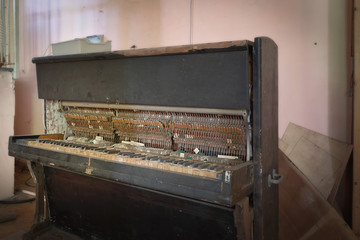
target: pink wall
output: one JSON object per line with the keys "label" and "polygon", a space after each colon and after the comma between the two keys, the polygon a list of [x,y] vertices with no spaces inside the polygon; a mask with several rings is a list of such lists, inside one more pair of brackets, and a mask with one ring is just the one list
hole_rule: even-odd
{"label": "pink wall", "polygon": [[0,200],[9,198],[13,195],[14,189],[14,158],[8,156],[8,150],[9,136],[14,135],[14,124],[15,104],[15,100],[14,81],[12,77],[12,73],[5,71],[0,71],[0,110],[1,108],[0,117],[0,124],[1,128],[0,141]]}
{"label": "pink wall", "polygon": [[[346,131],[347,126],[346,111],[346,6],[345,1],[330,0],[205,0],[193,0],[192,25],[192,42],[197,43],[244,39],[252,40],[255,36],[269,36],[279,45],[279,136],[281,137],[288,123],[292,122],[318,132],[343,141],[347,140]],[[126,49],[135,44],[139,48],[186,44],[190,44],[190,0],[64,0],[60,1],[42,0],[23,0],[20,7],[20,66],[21,76],[16,85],[16,113],[15,130],[17,134],[42,132],[42,103],[37,98],[35,73],[31,58],[35,56],[42,56],[51,43],[97,34],[104,34],[112,43],[113,50]]]}

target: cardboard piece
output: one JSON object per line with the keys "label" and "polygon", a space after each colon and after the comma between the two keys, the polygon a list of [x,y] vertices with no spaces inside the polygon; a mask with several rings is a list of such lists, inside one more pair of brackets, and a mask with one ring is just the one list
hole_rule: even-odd
{"label": "cardboard piece", "polygon": [[345,170],[348,160],[352,151],[352,145],[344,143],[304,128],[290,122],[282,138],[279,143],[279,147],[295,165],[309,180],[321,194],[321,195],[331,203],[334,201],[340,182]]}
{"label": "cardboard piece", "polygon": [[279,171],[283,176],[283,180],[279,185],[279,239],[287,240],[296,239],[324,239],[331,240],[340,239],[344,240],[349,239],[357,239],[355,235],[343,219],[330,204],[323,197],[302,173],[299,169],[298,170],[280,149],[279,154]]}

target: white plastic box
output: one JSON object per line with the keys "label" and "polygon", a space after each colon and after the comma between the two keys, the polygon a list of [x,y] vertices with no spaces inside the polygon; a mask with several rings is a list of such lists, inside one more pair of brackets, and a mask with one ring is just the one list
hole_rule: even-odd
{"label": "white plastic box", "polygon": [[92,35],[91,37],[85,38],[80,38],[62,42],[52,44],[52,55],[65,55],[74,54],[87,53],[100,52],[104,52],[111,51],[111,41],[101,42],[96,42],[92,41]]}

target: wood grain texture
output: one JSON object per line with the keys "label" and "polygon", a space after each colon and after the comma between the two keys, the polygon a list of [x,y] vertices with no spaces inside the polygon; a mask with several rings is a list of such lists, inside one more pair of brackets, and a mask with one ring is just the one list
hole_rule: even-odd
{"label": "wood grain texture", "polygon": [[117,51],[114,53],[126,56],[139,56],[154,55],[158,55],[178,53],[184,53],[194,51],[200,51],[206,49],[228,48],[233,47],[238,47],[245,46],[250,43],[249,41],[245,40],[239,40],[235,41],[229,41],[213,43],[206,43],[194,45],[190,45],[174,46],[155,48],[127,50],[119,51]]}
{"label": "wood grain texture", "polygon": [[283,240],[300,239],[304,240],[313,239],[325,239],[329,240],[336,239],[357,239],[355,235],[350,228],[336,211],[322,196],[318,191],[301,172],[291,162],[281,150],[279,153],[279,171],[284,177],[283,181],[279,186],[279,239]]}
{"label": "wood grain texture", "polygon": [[253,95],[254,95],[253,108],[253,132],[254,136],[253,141],[254,175],[254,239],[260,240],[264,239],[273,240],[278,239],[278,185],[274,184],[268,187],[268,176],[275,170],[277,173],[278,165],[278,71],[278,50],[277,46],[271,39],[265,38],[256,38],[253,54],[254,68]]}
{"label": "wood grain texture", "polygon": [[39,98],[50,100],[102,103],[183,107],[231,109],[249,110],[250,106],[249,99],[249,49],[244,47],[233,48],[194,52],[180,54],[154,55],[143,57],[120,56],[113,53],[97,53],[96,57],[87,55],[67,56],[52,56],[52,62],[47,63],[49,56],[37,61],[36,68]]}
{"label": "wood grain texture", "polygon": [[40,134],[39,139],[48,139],[63,140],[64,138],[64,134],[48,134],[44,135],[41,135]]}
{"label": "wood grain texture", "polygon": [[237,203],[235,207],[235,213],[234,211],[235,219],[235,223],[238,229],[243,229],[243,231],[238,231],[237,238],[240,239],[249,240],[253,240],[253,225],[251,224],[253,221],[253,210],[249,205],[249,197],[245,197]]}
{"label": "wood grain texture", "polygon": [[352,215],[353,213],[352,222],[352,226],[355,233],[360,237],[360,170],[359,172],[360,166],[360,108],[360,0],[354,0],[354,6],[356,10],[354,12],[354,83],[354,106],[353,121],[354,127],[353,138],[354,136],[353,143],[355,147],[353,154],[353,208]]}
{"label": "wood grain texture", "polygon": [[327,198],[331,204],[333,203],[342,177],[352,150],[352,145],[344,143],[304,128],[290,122],[279,144],[280,148],[286,155],[302,172],[318,190],[326,200]]}
{"label": "wood grain texture", "polygon": [[243,210],[234,214],[234,208],[227,208],[216,205],[151,190],[118,182],[107,181],[97,178],[69,172],[49,167],[44,167],[45,175],[48,192],[48,202],[51,214],[51,225],[76,235],[84,239],[147,239],[152,240],[167,239],[221,239],[236,240],[238,236],[246,236],[244,225],[235,226],[235,218],[242,219],[246,204],[242,205]]}
{"label": "wood grain texture", "polygon": [[[122,57],[151,56],[158,55],[164,55],[185,53],[196,52],[210,51],[218,49],[231,48],[236,48],[247,47],[247,45],[252,45],[253,43],[247,40],[238,40],[234,41],[229,41],[209,43],[205,43],[192,45],[169,46],[154,48],[146,48],[123,50],[115,51],[107,54],[107,59],[110,59]],[[68,61],[69,56],[74,60],[78,60],[84,58],[84,56],[91,57],[95,59],[100,58],[104,59],[103,53],[91,53],[87,54],[77,54],[71,55],[55,56],[41,57],[33,58],[33,63],[42,63],[57,62]]]}

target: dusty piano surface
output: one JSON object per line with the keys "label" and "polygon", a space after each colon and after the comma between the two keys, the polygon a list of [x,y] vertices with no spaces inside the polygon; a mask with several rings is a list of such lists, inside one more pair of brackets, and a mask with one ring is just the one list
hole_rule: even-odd
{"label": "dusty piano surface", "polygon": [[268,182],[268,177],[272,178],[273,169],[277,170],[277,47],[269,38],[256,38],[255,42],[241,41],[152,49],[144,49],[106,53],[35,58],[38,82],[39,97],[45,100],[45,122],[47,135],[9,137],[9,155],[29,160],[37,182],[37,213],[34,227],[24,238],[34,239],[46,230],[58,229],[86,239],[277,239],[277,186]]}

